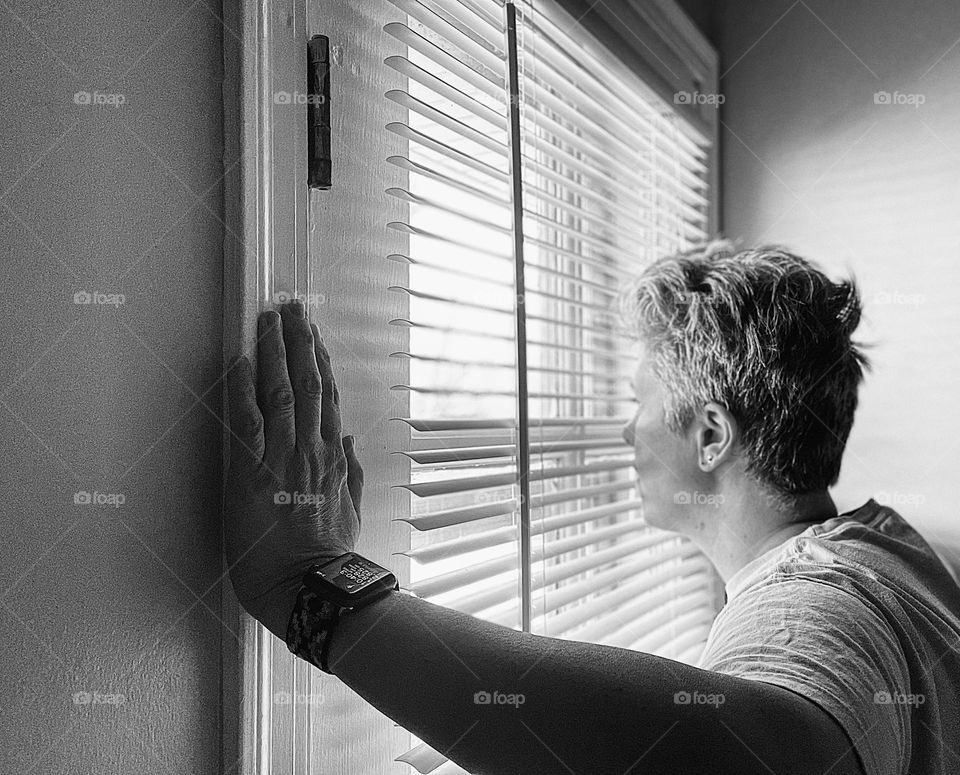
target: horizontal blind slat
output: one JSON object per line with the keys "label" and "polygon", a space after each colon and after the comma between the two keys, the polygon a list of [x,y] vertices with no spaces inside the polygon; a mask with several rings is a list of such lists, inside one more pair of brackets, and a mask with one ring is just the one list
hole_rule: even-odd
{"label": "horizontal blind slat", "polygon": [[[438,13],[417,0],[388,0],[395,6],[423,25],[425,30],[429,30],[470,58],[502,76],[505,71],[505,60],[504,56],[505,42],[503,36],[495,31],[487,37],[475,33],[472,37]],[[433,3],[450,14],[451,18],[457,18],[461,15],[453,10],[459,3]]]}
{"label": "horizontal blind slat", "polygon": [[[472,169],[500,183],[506,184],[510,181],[507,173],[481,160],[471,156],[414,128],[402,122],[390,122],[385,127],[390,131],[407,140],[421,145],[443,156],[449,161]],[[506,197],[493,197],[495,201],[506,201]]]}
{"label": "horizontal blind slat", "polygon": [[[419,531],[428,531],[465,524],[476,520],[508,514],[516,509],[516,499],[509,499],[495,502],[454,509],[437,510],[428,514],[413,516],[399,520],[407,522]],[[546,506],[583,500],[601,496],[607,496],[636,488],[632,481],[622,481],[589,486],[561,489],[551,493],[531,495],[531,509],[538,509]]]}
{"label": "horizontal blind slat", "polygon": [[482,133],[462,121],[402,90],[393,89],[387,92],[385,96],[402,107],[416,113],[461,137],[498,155],[506,155],[508,149],[506,145]]}
{"label": "horizontal blind slat", "polygon": [[[451,539],[435,544],[431,544],[419,549],[402,552],[400,553],[422,562],[446,559],[479,549],[500,545],[516,536],[516,526],[511,526],[489,529],[481,533]],[[564,514],[535,520],[531,527],[531,535],[541,535],[548,532],[583,524],[628,512],[639,507],[640,501],[623,501],[598,507],[572,511]],[[514,507],[500,514],[509,514],[515,510],[516,500],[507,502]]]}
{"label": "horizontal blind slat", "polygon": [[[614,244],[610,240],[579,228],[558,223],[546,215],[541,214],[529,209],[524,209],[524,216],[532,231],[555,235],[561,235],[568,238],[577,243],[589,246],[602,255],[620,259],[628,265],[637,262],[637,257],[627,249]],[[611,233],[609,226],[606,232]]]}
{"label": "horizontal blind slat", "polygon": [[[427,497],[508,485],[515,481],[514,473],[506,474],[491,474],[473,477],[463,477],[450,480],[394,485],[407,490],[420,497]],[[575,466],[563,466],[530,470],[529,477],[531,481],[560,478],[621,470],[632,467],[632,460],[603,461]]]}
{"label": "horizontal blind slat", "polygon": [[[398,351],[388,355],[393,358],[403,358],[434,363],[441,365],[446,365],[462,367],[473,367],[480,366],[492,369],[516,369],[515,363],[507,363],[479,360],[468,361],[451,358],[441,358]],[[630,380],[628,375],[587,370],[573,370],[541,366],[530,366],[527,371],[541,373],[587,376],[612,381]]]}
{"label": "horizontal blind slat", "polygon": [[387,256],[388,260],[406,264],[417,267],[423,267],[458,278],[469,278],[474,284],[478,282],[502,290],[512,290],[512,284],[482,276],[473,271],[466,271],[461,268],[455,268],[452,263],[447,265],[422,259],[415,259],[405,255],[395,253]]}
{"label": "horizontal blind slat", "polygon": [[[473,429],[506,428],[516,429],[516,420],[512,418],[466,419],[434,419],[394,418],[410,424],[418,430],[430,430],[435,431]],[[587,417],[561,417],[539,418],[533,417],[530,421],[533,428],[540,428],[578,426],[606,426],[622,424],[624,419],[619,418]]]}
{"label": "horizontal blind slat", "polygon": [[[483,446],[440,448],[398,452],[421,464],[431,464],[478,459],[513,457],[517,454],[516,445],[487,445]],[[577,450],[594,451],[613,448],[620,452],[626,443],[622,437],[607,437],[598,439],[565,441],[532,442],[529,446],[531,456]]]}
{"label": "horizontal blind slat", "polygon": [[456,246],[468,249],[480,255],[487,254],[498,258],[504,254],[497,253],[486,248],[480,248],[466,241],[450,237],[402,222],[392,221],[387,224],[387,228],[420,238],[436,241],[451,246]]}
{"label": "horizontal blind slat", "polygon": [[[602,115],[633,115],[635,120],[644,124],[652,136],[660,134],[667,119],[655,111],[656,99],[637,99],[653,94],[640,79],[631,74],[631,83],[609,68],[595,56],[590,48],[584,45],[584,39],[575,39],[544,14],[539,13],[534,20],[528,15],[524,16],[525,32],[548,39],[552,44],[543,50],[541,59],[551,61],[550,52],[576,52],[577,57],[567,53],[563,55],[562,63],[555,67],[556,72],[575,72],[587,78],[593,88],[589,91],[605,97],[607,101],[602,103],[596,101]],[[681,131],[676,138],[676,142],[695,158],[702,158],[709,140],[684,122],[684,127],[698,136],[697,142]],[[595,71],[601,72],[608,82],[600,79],[590,69],[591,64]],[[648,106],[644,112],[638,108],[643,104]],[[623,95],[629,95],[635,99],[625,99]]]}
{"label": "horizontal blind slat", "polygon": [[[457,386],[442,386],[434,387],[416,386],[400,384],[390,386],[390,390],[403,390],[423,394],[449,396],[457,395],[492,396],[504,396],[515,395],[513,390],[495,390],[488,388],[472,388]],[[555,392],[537,392],[531,391],[527,394],[529,399],[536,400],[565,400],[585,402],[618,403],[624,404],[633,402],[633,399],[625,395],[565,393]]]}
{"label": "horizontal blind slat", "polygon": [[[561,613],[546,618],[544,633],[552,637],[568,637],[591,640],[597,636],[592,632],[577,633],[577,628],[588,621],[597,620],[598,628],[602,619],[598,620],[598,615],[627,601],[636,600],[643,610],[650,610],[675,597],[677,593],[706,587],[709,579],[705,561],[697,555],[693,555],[679,564],[669,563],[651,573],[646,573],[638,579],[627,582],[609,592],[598,594],[595,598]],[[549,608],[544,613],[556,611],[561,605],[550,597],[548,601]],[[572,594],[565,597],[565,604],[581,598],[573,598]],[[656,588],[669,582],[675,582],[657,592]],[[602,582],[598,581],[597,588],[602,589]]]}
{"label": "horizontal blind slat", "polygon": [[[662,536],[654,536],[645,542],[633,540],[631,549],[627,553],[613,557],[601,557],[599,562],[582,562],[571,572],[553,579],[540,580],[533,586],[537,596],[543,597],[543,589],[558,581],[574,577],[579,573],[596,571],[592,576],[572,582],[552,592],[560,600],[563,594],[582,597],[596,591],[598,584],[607,585],[630,580],[636,573],[645,571],[662,564],[676,564],[678,555],[666,553],[658,555],[657,551],[673,541]],[[485,618],[502,623],[508,609],[502,604],[506,598],[501,587],[499,599],[495,595],[496,590],[491,590],[481,602],[488,604],[494,599],[499,605],[485,611]],[[687,558],[696,556],[696,551],[686,546],[678,557]],[[475,605],[475,596],[469,596],[461,601],[457,597],[458,605]],[[551,604],[542,613],[547,614],[561,606]],[[618,562],[603,570],[596,570],[614,561]],[[560,570],[566,572],[572,569],[557,564]],[[635,557],[628,556],[635,552]]]}
{"label": "horizontal blind slat", "polygon": [[[496,205],[503,206],[508,203],[508,199],[497,196],[488,189],[482,189],[427,166],[401,156],[389,156],[386,161],[408,172],[440,183]],[[499,257],[511,258],[502,254],[493,254]]]}
{"label": "horizontal blind slat", "polygon": [[441,67],[448,70],[477,89],[498,98],[503,92],[503,78],[498,79],[489,72],[481,73],[468,64],[421,35],[405,24],[398,22],[390,22],[383,27],[384,31],[400,42],[419,53]]}
{"label": "horizontal blind slat", "polygon": [[448,762],[448,758],[425,743],[422,743],[396,757],[395,761],[403,762],[411,766],[423,775],[430,773],[435,773],[440,766]]}
{"label": "horizontal blind slat", "polygon": [[428,89],[434,93],[445,98],[458,107],[495,128],[506,132],[507,124],[506,116],[496,111],[430,72],[402,56],[390,56],[383,60],[385,64],[400,74]]}
{"label": "horizontal blind slat", "polygon": [[[414,559],[427,562],[443,559],[448,559],[480,549],[507,545],[516,538],[516,528],[512,526],[493,529],[480,534],[458,538],[412,551],[402,553]],[[548,542],[542,548],[538,542],[533,553],[540,557],[550,557],[591,546],[601,541],[609,540],[618,536],[643,530],[646,526],[638,520],[632,520],[602,527],[559,541]],[[531,528],[531,536],[540,536],[546,532],[543,523],[538,523]],[[583,520],[580,513],[579,524],[586,524],[589,520]]]}
{"label": "horizontal blind slat", "polygon": [[[540,174],[578,194],[610,204],[628,212],[633,211],[632,219],[638,219],[641,225],[652,226],[654,209],[658,218],[670,218],[681,223],[688,223],[678,212],[695,223],[706,222],[706,213],[696,209],[688,203],[668,197],[670,206],[676,209],[678,213],[664,206],[662,192],[641,193],[651,187],[654,179],[646,180],[619,170],[617,175],[603,168],[598,168],[564,148],[532,135],[526,144],[542,155],[543,159],[524,153],[524,168],[535,175]],[[577,180],[560,173],[549,174],[546,160],[562,164],[577,173]]]}
{"label": "horizontal blind slat", "polygon": [[411,204],[423,207],[429,207],[435,211],[450,214],[486,229],[508,235],[511,234],[511,230],[500,225],[488,219],[457,207],[446,205],[426,197],[414,194],[404,188],[390,187],[385,190],[386,194]]}

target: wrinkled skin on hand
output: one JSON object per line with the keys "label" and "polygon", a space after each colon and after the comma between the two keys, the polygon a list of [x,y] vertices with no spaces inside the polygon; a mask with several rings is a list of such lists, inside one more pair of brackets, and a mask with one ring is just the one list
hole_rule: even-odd
{"label": "wrinkled skin on hand", "polygon": [[230,423],[230,458],[224,500],[224,525],[226,556],[232,584],[243,607],[277,636],[283,639],[303,574],[311,566],[354,549],[359,533],[363,472],[355,454],[352,436],[342,438],[339,399],[329,356],[317,326],[307,321],[302,303],[295,301],[283,306],[281,313],[264,312],[258,322],[257,378],[255,383],[250,364],[243,356],[234,360],[227,375]]}

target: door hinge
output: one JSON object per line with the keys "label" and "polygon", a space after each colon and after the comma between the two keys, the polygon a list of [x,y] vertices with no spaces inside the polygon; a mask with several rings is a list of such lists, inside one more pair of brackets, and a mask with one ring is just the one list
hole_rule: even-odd
{"label": "door hinge", "polygon": [[328,36],[316,35],[308,41],[307,70],[307,83],[308,91],[307,108],[308,184],[310,188],[329,189],[332,184],[330,105],[330,74],[329,41]]}

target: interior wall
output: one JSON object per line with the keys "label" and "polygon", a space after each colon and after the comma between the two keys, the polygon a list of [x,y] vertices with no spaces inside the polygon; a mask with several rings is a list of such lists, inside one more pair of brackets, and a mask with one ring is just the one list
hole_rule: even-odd
{"label": "interior wall", "polygon": [[712,44],[716,47],[717,43],[715,35],[718,14],[721,9],[718,3],[714,0],[676,0],[676,3]]}
{"label": "interior wall", "polygon": [[3,441],[0,562],[0,773],[216,773],[220,766],[220,642],[231,634],[221,627],[219,576],[220,408],[222,228],[221,35],[219,2],[92,3],[12,0],[0,6],[3,160],[0,169],[0,286],[0,336],[5,345],[0,367],[0,437]]}
{"label": "interior wall", "polygon": [[841,509],[856,507],[871,495],[894,506],[932,540],[952,544],[953,559],[960,562],[960,530],[954,485],[960,444],[960,413],[955,412],[955,393],[960,371],[960,306],[955,289],[960,282],[960,234],[957,215],[960,190],[960,62],[960,6],[951,0],[877,0],[871,3],[835,3],[828,0],[726,0],[713,15],[721,55],[723,215],[725,233],[748,242],[778,242],[820,263],[834,276],[852,271],[860,282],[866,311],[859,338],[873,343],[874,371],[867,377],[835,496]]}

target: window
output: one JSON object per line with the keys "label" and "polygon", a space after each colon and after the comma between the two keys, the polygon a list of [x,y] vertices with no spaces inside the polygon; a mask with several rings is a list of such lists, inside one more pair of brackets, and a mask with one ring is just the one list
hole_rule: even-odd
{"label": "window", "polygon": [[[670,95],[715,80],[715,60],[670,0],[605,2],[571,16],[554,0],[506,6],[495,0],[245,0],[226,9],[225,72],[239,74],[226,90],[227,162],[236,156],[241,174],[227,179],[228,222],[225,271],[225,352],[251,348],[254,316],[281,290],[302,294],[325,329],[344,399],[344,426],[357,436],[367,480],[360,551],[396,570],[404,583],[431,599],[517,629],[638,648],[682,659],[695,660],[714,612],[713,580],[705,561],[687,543],[643,526],[621,429],[630,412],[627,382],[635,356],[612,307],[621,282],[659,254],[684,246],[711,231],[715,181],[709,121]],[[324,772],[459,772],[338,682],[290,656],[282,643],[236,612],[243,633],[239,651],[224,641],[224,770],[239,775]],[[331,191],[306,192],[303,164],[306,152],[302,104],[289,95],[305,70],[305,38],[317,33],[330,35],[334,182]],[[601,34],[611,12],[644,44]],[[511,98],[511,53],[517,88]],[[516,13],[515,37],[506,21]]]}
{"label": "window", "polygon": [[[495,622],[543,634],[634,648],[693,662],[699,655],[715,612],[713,574],[708,562],[688,541],[644,526],[631,472],[632,453],[619,434],[631,410],[628,383],[636,358],[627,333],[618,327],[616,300],[620,284],[657,256],[685,247],[708,236],[708,141],[597,43],[569,33],[575,22],[552,1],[508,8],[495,0],[392,0],[402,17],[385,28],[403,49],[385,63],[404,78],[403,87],[385,94],[400,110],[387,129],[407,141],[407,152],[388,161],[406,172],[406,185],[387,191],[407,206],[406,219],[388,224],[407,238],[407,252],[389,257],[408,268],[408,282],[393,289],[407,298],[409,314],[390,323],[408,330],[409,347],[393,356],[409,361],[409,382],[394,388],[409,392],[409,444],[401,450],[411,461],[410,480],[398,483],[411,493],[410,580],[414,591],[430,600]],[[440,754],[416,740],[399,758],[419,772],[459,772]],[[517,93],[510,90],[511,46],[516,46]]]}

